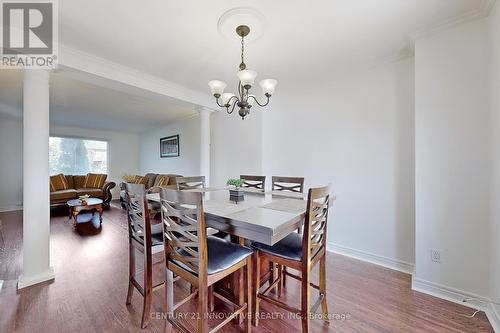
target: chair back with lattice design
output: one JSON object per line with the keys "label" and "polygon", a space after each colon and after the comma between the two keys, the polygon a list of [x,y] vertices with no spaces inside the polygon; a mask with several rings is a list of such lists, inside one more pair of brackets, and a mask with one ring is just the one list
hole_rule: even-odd
{"label": "chair back with lattice design", "polygon": [[272,191],[281,191],[298,192],[303,193],[304,182],[304,178],[302,177],[287,177],[273,176],[272,179]]}
{"label": "chair back with lattice design", "polygon": [[240,179],[243,180],[243,187],[250,188],[258,189],[261,190],[265,190],[265,182],[266,176],[260,176],[244,175],[240,175]]}
{"label": "chair back with lattice design", "polygon": [[151,224],[145,190],[145,186],[141,184],[137,184],[125,183],[125,203],[127,211],[128,228],[129,232],[129,237],[134,239],[145,246],[150,248],[152,246],[151,229]]}
{"label": "chair back with lattice design", "polygon": [[165,257],[166,261],[173,261],[186,266],[194,272],[199,274],[206,271],[207,260],[206,229],[203,208],[202,193],[196,192],[178,191],[166,188],[162,188],[160,192],[162,221],[164,233],[164,241]]}
{"label": "chair back with lattice design", "polygon": [[187,190],[205,188],[205,176],[194,176],[190,177],[178,177],[176,178],[177,186],[177,190]]}
{"label": "chair back with lattice design", "polygon": [[303,243],[303,260],[310,260],[322,249],[326,250],[327,238],[327,226],[330,201],[330,185],[323,187],[309,189],[308,196],[308,200],[305,220],[304,224]]}

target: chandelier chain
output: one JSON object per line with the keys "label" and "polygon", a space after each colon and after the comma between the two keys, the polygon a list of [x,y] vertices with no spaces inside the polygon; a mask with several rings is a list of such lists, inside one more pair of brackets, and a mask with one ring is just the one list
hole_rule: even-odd
{"label": "chandelier chain", "polygon": [[241,63],[244,64],[244,36],[242,36],[241,43]]}

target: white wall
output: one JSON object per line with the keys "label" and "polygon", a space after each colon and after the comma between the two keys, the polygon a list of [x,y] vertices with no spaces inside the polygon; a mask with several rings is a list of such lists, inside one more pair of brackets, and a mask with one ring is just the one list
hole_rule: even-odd
{"label": "white wall", "polygon": [[90,139],[104,140],[108,141],[109,160],[108,167],[108,176],[107,180],[113,181],[118,185],[112,190],[113,198],[119,198],[119,184],[122,180],[123,174],[135,174],[139,172],[139,136],[136,134],[103,130],[97,130],[65,126],[60,126],[50,125],[50,136],[61,136],[76,137]]}
{"label": "white wall", "polygon": [[0,201],[0,211],[5,210],[9,210],[19,208],[22,204],[23,197],[22,186],[23,169],[22,158],[22,122],[19,120],[14,120],[0,117]]}
{"label": "white wall", "polygon": [[[200,169],[200,121],[199,114],[195,116],[175,122],[167,126],[157,129],[151,130],[143,134],[140,139],[140,166],[141,174],[152,173],[180,174],[184,176],[192,176],[199,175]],[[160,138],[169,136],[179,134],[180,146],[180,157],[160,158],[160,152],[159,148],[160,142]]]}
{"label": "white wall", "polygon": [[[489,42],[490,48],[489,53],[490,93],[490,97],[492,121],[492,147],[492,178],[491,217],[491,229],[490,233],[491,237],[491,296],[500,302],[500,5],[497,3],[489,19]],[[500,306],[497,306],[498,320],[500,320]]]}
{"label": "white wall", "polygon": [[[415,50],[415,90],[416,210],[416,279],[428,281],[471,293],[487,296],[489,280],[489,189],[490,174],[489,115],[487,108],[486,31],[486,20],[477,20],[416,41]],[[441,250],[442,264],[430,262],[430,249]]]}
{"label": "white wall", "polygon": [[306,189],[313,186],[320,186],[331,183],[333,192],[337,197],[331,216],[328,239],[329,244],[375,255],[378,259],[387,258],[389,262],[401,264],[411,270],[414,262],[414,203],[413,92],[413,59],[406,59],[356,73],[326,84],[302,85],[295,88],[282,83],[265,115],[264,124],[264,168],[266,175],[304,176]]}
{"label": "white wall", "polygon": [[[113,194],[114,198],[119,197],[119,190],[118,185],[121,181],[121,178],[125,173],[134,174],[139,172],[139,136],[135,134],[64,126],[50,126],[50,135],[61,136],[78,137],[92,139],[106,140],[109,144],[108,148],[109,152],[108,179],[117,183],[117,185],[113,190]],[[4,176],[0,177],[0,210],[5,209],[13,209],[21,206],[22,196],[22,121],[0,118],[0,170]]]}
{"label": "white wall", "polygon": [[224,185],[228,178],[238,178],[243,174],[258,175],[262,174],[262,112],[269,112],[269,110],[256,108],[243,120],[237,114],[237,109],[233,114],[229,115],[223,110],[214,112],[211,117],[211,179],[212,185],[217,186]]}
{"label": "white wall", "polygon": [[[252,174],[261,174],[261,167],[262,117],[259,110],[255,111],[243,121],[235,114],[228,115],[222,109],[211,114],[211,152],[210,179],[213,186],[223,185],[228,178],[237,177],[241,174],[247,173]],[[140,168],[142,175],[148,172],[167,173],[175,173],[187,176],[199,175],[200,171],[200,117],[198,115],[175,122],[165,127],[149,131],[141,135],[140,159],[141,163]],[[159,158],[159,146],[160,138],[176,134],[180,134],[180,157]]]}

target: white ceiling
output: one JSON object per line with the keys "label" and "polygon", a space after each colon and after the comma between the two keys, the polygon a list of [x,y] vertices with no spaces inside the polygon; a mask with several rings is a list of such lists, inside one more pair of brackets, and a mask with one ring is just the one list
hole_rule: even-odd
{"label": "white ceiling", "polygon": [[[131,87],[122,87],[112,82],[83,74],[65,70],[51,74],[50,85],[50,120],[52,125],[67,125],[98,129],[142,132],[150,128],[164,124],[179,118],[186,117],[195,113],[193,106],[161,95],[155,94]],[[21,118],[22,114],[22,72],[15,70],[0,70],[0,117]]]}
{"label": "white ceiling", "polygon": [[[237,84],[236,73],[239,62],[240,42],[236,35],[232,40],[220,35],[216,26],[221,15],[231,8],[249,6],[263,14],[266,24],[262,37],[247,44],[246,61],[249,69],[254,69],[260,74],[258,78],[275,77],[279,82],[276,92],[309,84],[318,84],[337,75],[383,58],[393,57],[408,48],[409,36],[416,31],[434,26],[477,10],[483,2],[479,0],[317,0],[313,1],[267,0],[242,1],[238,0],[196,1],[150,0],[146,1],[128,0],[59,0],[59,25],[60,43],[64,46],[109,60],[209,95],[207,82],[212,79],[220,79],[229,83],[229,89]],[[51,123],[58,124],[141,132],[152,126],[163,124],[193,113],[193,106],[164,96],[147,92],[97,77],[62,69],[51,77]],[[20,116],[22,81],[20,73],[10,70],[0,70],[0,115]]]}
{"label": "white ceiling", "polygon": [[65,0],[59,2],[60,14],[60,39],[63,44],[134,68],[182,85],[208,93],[207,81],[216,78],[236,84],[236,72],[239,61],[239,39],[228,40],[218,33],[217,22],[223,13],[234,7],[251,7],[261,12],[268,23],[262,37],[247,46],[247,63],[249,68],[258,71],[261,79],[268,76],[279,80],[277,94],[281,86],[321,81],[340,72],[372,60],[396,54],[408,45],[408,34],[474,10],[480,6],[482,0],[317,0],[313,1],[267,0],[242,1],[238,0],[198,1],[150,0],[146,1],[128,0],[115,1],[107,0],[86,0],[83,6],[81,0]]}

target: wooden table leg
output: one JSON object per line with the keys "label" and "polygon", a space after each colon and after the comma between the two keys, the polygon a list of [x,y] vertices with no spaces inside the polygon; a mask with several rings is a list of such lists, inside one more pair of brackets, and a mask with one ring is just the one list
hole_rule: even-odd
{"label": "wooden table leg", "polygon": [[[236,288],[236,295],[238,303],[237,304],[241,306],[245,303],[244,281],[244,277],[243,270],[242,271],[241,269],[234,273],[234,274],[237,280],[237,283],[235,284]],[[245,239],[242,237],[238,237],[238,242],[240,246],[244,246],[245,244]],[[242,313],[238,316],[238,320],[239,324],[242,324],[244,320],[244,313]]]}
{"label": "wooden table leg", "polygon": [[99,214],[100,220],[100,225],[102,228],[102,221],[103,209],[102,205],[99,205],[96,209]]}
{"label": "wooden table leg", "polygon": [[79,209],[78,211],[74,206],[72,214],[73,220],[73,227],[76,228],[77,224],[77,218],[79,213]]}

